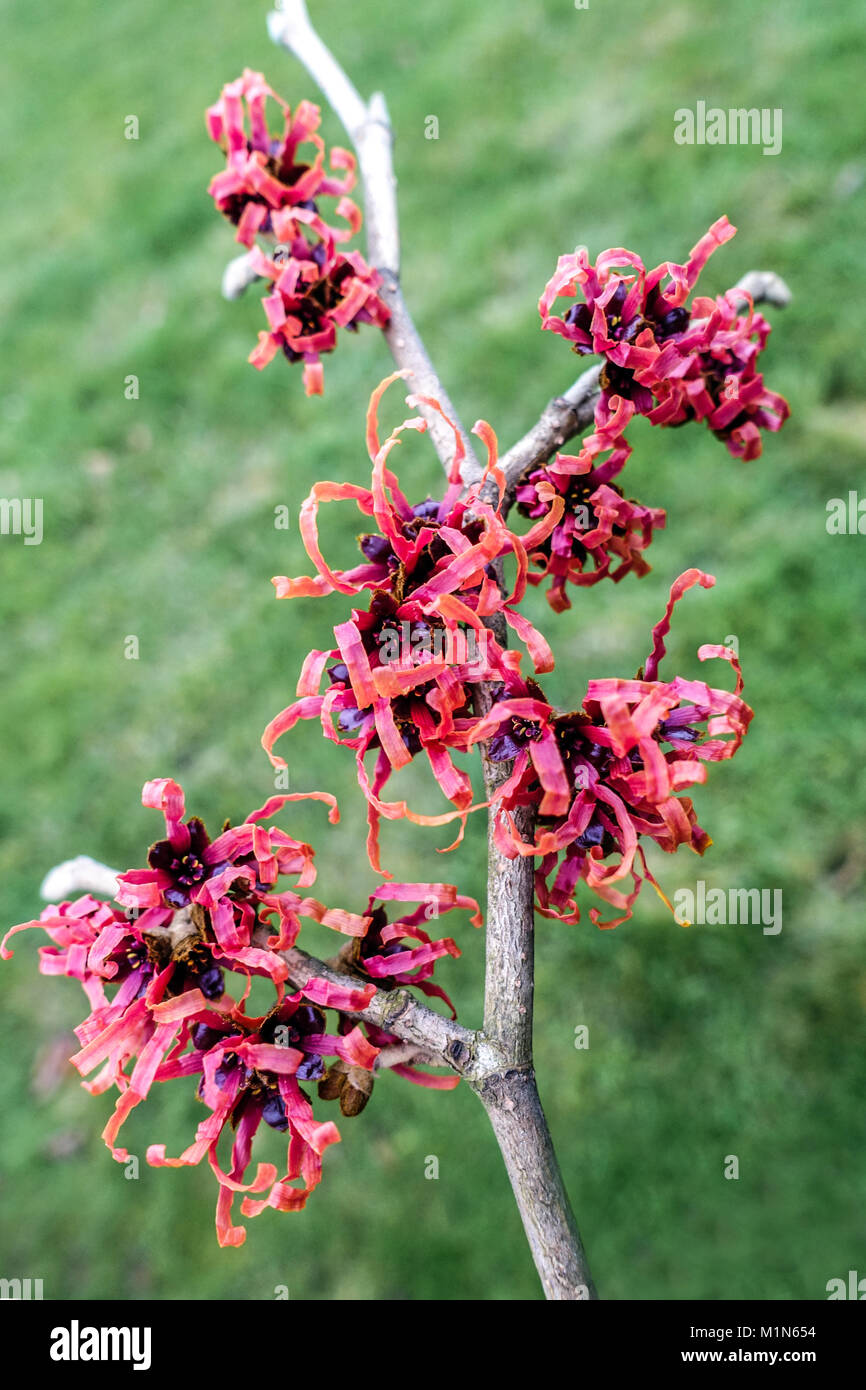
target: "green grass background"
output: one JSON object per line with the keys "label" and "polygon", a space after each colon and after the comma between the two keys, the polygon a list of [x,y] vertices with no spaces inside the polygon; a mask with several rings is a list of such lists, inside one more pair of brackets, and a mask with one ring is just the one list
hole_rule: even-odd
{"label": "green grass background", "polygon": [[[536,591],[529,608],[558,650],[550,692],[576,703],[588,677],[634,673],[676,573],[693,564],[717,574],[716,590],[690,594],[679,608],[667,670],[697,674],[696,646],[737,635],[756,720],[743,751],[696,795],[701,820],[716,840],[706,858],[656,862],[668,891],[696,884],[783,889],[784,930],[774,938],[751,926],[678,928],[650,891],[616,932],[538,922],[537,1063],[544,1104],[603,1297],[822,1299],[828,1279],[866,1265],[864,1042],[864,538],[827,536],[825,502],[861,485],[866,411],[862,322],[862,7],[855,0],[727,4],[541,0],[492,5],[312,0],[322,30],[363,90],[384,87],[396,129],[406,295],[463,418],[489,418],[506,446],[569,381],[577,360],[538,326],[535,301],[562,250],[627,245],[654,263],[679,258],[722,211],[741,229],[706,270],[701,289],[717,293],[755,265],[780,271],[795,292],[766,353],[767,380],[790,398],[793,418],[756,463],[743,466],[702,430],[635,431],[628,490],[669,513],[646,579],[592,589],[558,619]],[[205,135],[202,111],[245,64],[262,70],[289,101],[316,94],[298,65],[266,39],[263,4],[69,3],[60,8],[5,4],[2,284],[3,428],[0,495],[44,498],[44,544],[0,537],[3,738],[0,866],[5,924],[36,915],[41,874],[75,852],[136,866],[159,824],[138,802],[144,779],[173,774],[210,824],[241,816],[274,789],[259,731],[291,697],[303,653],[327,644],[342,601],[275,603],[269,576],[309,572],[297,532],[274,529],[274,506],[297,507],[317,477],[365,480],[364,402],[390,361],[372,330],[348,339],[327,363],[325,398],[305,400],[299,374],[278,362],[260,375],[244,362],[262,318],[256,296],[227,305],[217,290],[234,242],[203,192],[220,159]],[[280,1284],[296,1299],[531,1299],[541,1296],[494,1141],[471,1093],[429,1094],[388,1077],[325,1160],[325,1180],[304,1214],[257,1218],[243,1250],[217,1249],[210,1172],[144,1170],[131,1182],[98,1140],[112,1101],[88,1096],[62,1061],[82,1010],[78,986],[36,976],[35,939],[24,937],[0,976],[0,1275],[42,1277],[47,1298],[271,1298]],[[341,796],[343,823],[331,830],[320,807],[293,809],[284,824],[317,845],[323,899],[357,910],[375,880],[363,856],[362,808],[348,757],[303,726],[284,741],[294,789],[329,788]],[[673,110],[696,103],[784,109],[784,151],[674,145]],[[483,893],[483,827],[477,819],[458,854],[440,860],[427,833],[403,824],[386,828],[387,857],[403,878],[441,875]],[[130,1148],[185,1145],[201,1109],[178,1083],[158,1090],[128,1125]],[[483,939],[454,918],[464,958],[440,968],[467,1024],[480,1020]],[[439,481],[430,445],[412,440],[398,461],[419,497]],[[357,527],[349,505],[326,517],[327,552],[347,562]],[[436,805],[427,780],[414,768],[403,783],[418,805]],[[574,1049],[576,1025],[589,1025],[590,1050]],[[126,375],[140,377],[140,400],[124,399]],[[123,139],[128,114],[140,118],[140,140]],[[124,660],[124,638],[135,634],[141,659]],[[739,1180],[722,1176],[728,1154],[739,1156]],[[439,1181],[424,1179],[426,1156],[439,1157]],[[439,141],[424,139],[428,115],[439,117]]]}

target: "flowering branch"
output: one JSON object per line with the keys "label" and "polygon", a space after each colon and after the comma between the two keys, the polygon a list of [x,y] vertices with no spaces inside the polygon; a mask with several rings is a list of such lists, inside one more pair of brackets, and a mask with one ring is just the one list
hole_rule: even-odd
{"label": "flowering branch", "polygon": [[[311,24],[305,0],[283,0],[267,18],[271,40],[292,52],[314,79],[349,135],[358,157],[363,182],[368,260],[383,279],[381,295],[391,314],[383,333],[396,364],[412,372],[412,390],[437,398],[449,418],[457,423],[466,451],[465,469],[468,482],[478,467],[468,435],[446,393],[407,308],[400,284],[400,247],[395,177],[392,157],[393,135],[384,95],[376,92],[367,104]],[[423,405],[419,412],[425,417],[434,448],[448,473],[454,453],[454,434],[438,413]]]}
{"label": "flowering branch", "polygon": [[[400,1065],[412,1059],[451,1068],[477,1089],[499,1079],[506,1060],[482,1036],[429,1008],[404,989],[376,990],[365,1007],[347,1011],[347,1016],[368,1022],[399,1038],[406,1046],[402,1049],[384,1047],[377,1062],[380,1067]],[[74,899],[83,893],[100,892],[115,898],[120,872],[84,855],[60,863],[48,872],[39,891],[45,900]],[[313,980],[321,980],[343,991],[357,990],[358,979],[296,947],[279,953],[289,967],[288,984],[302,990]],[[194,936],[197,930],[186,907],[176,912],[169,928],[150,927],[150,935],[164,931],[176,947],[185,936]],[[269,933],[265,931],[257,933],[255,942],[264,948]]]}
{"label": "flowering branch", "polygon": [[[227,159],[208,191],[248,252],[226,268],[222,292],[234,299],[255,279],[267,282],[266,321],[248,361],[260,371],[279,354],[302,367],[306,394],[324,390],[323,356],[363,323],[382,328],[399,369],[373,391],[365,425],[371,484],[317,480],[300,511],[300,535],[316,574],[272,579],[278,599],[341,594],[355,601],[327,644],[306,654],[292,702],[269,721],[261,742],[276,769],[287,765],[273,747],[300,721],[315,720],[330,741],[354,751],[358,783],[367,803],[369,863],[384,879],[360,911],[329,907],[306,894],[316,877],[313,848],[267,822],[290,801],[317,800],[339,821],[336,799],[325,790],[275,796],[212,839],[200,818],[186,815],[183,787],[169,777],[146,782],[141,803],[163,814],[166,834],[148,848],[147,865],[119,874],[83,856],[50,872],[42,892],[61,901],[5,933],[0,949],[24,929],[45,932],[39,970],[79,980],[90,1005],[72,1061],[95,1095],[114,1085],[119,1095],[103,1136],[116,1162],[127,1160],[117,1135],[155,1082],[194,1077],[208,1113],[179,1157],[150,1144],[146,1161],[155,1167],[210,1163],[219,1184],[215,1223],[220,1246],[242,1245],[246,1230],[231,1221],[237,1195],[242,1216],[300,1209],[322,1178],[322,1152],[341,1137],[333,1122],[317,1120],[305,1083],[349,1118],[363,1111],[382,1068],[417,1084],[446,1091],[464,1079],[482,1100],[496,1135],[546,1296],[556,1299],[594,1298],[595,1293],[536,1087],[532,1056],[535,917],[581,921],[578,886],[594,895],[588,918],[602,929],[625,923],[650,872],[644,844],[703,853],[711,842],[686,791],[739,749],[752,717],[735,651],[707,643],[697,656],[729,663],[736,689],[658,674],[674,608],[688,590],[716,582],[697,568],[678,576],[637,677],[589,680],[582,701],[557,711],[536,679],[555,668],[552,647],[520,608],[529,585],[552,581],[546,597],[555,613],[571,607],[570,590],[649,571],[643,554],[666,515],[627,496],[615,481],[633,452],[625,433],[636,414],[661,427],[701,421],[740,460],[754,459],[789,416],[788,402],[766,384],[758,363],[772,328],[754,302],[786,303],[791,296],[778,276],[756,271],[715,299],[693,293],[707,259],[737,231],[722,214],[682,262],[648,267],[625,248],[562,255],[538,302],[542,328],[603,362],[548,405],[537,425],[500,462],[495,431],[482,419],[472,429],[487,453],[479,465],[403,302],[391,129],[382,95],[365,103],[313,28],[303,0],[286,0],[270,20],[271,36],[303,62],[341,117],[357,153],[323,144],[318,106],[303,99],[292,108],[248,67],[206,112],[208,131]],[[457,1024],[451,999],[432,978],[437,961],[461,953],[453,938],[428,935],[428,919],[459,909],[481,926],[479,904],[448,883],[396,881],[380,860],[382,818],[433,827],[459,821],[458,846],[470,813],[488,811],[488,901],[484,1019],[479,1032]],[[426,427],[447,473],[446,493],[414,502],[402,491],[391,456],[405,432]],[[335,570],[322,553],[317,520],[321,504],[350,500],[364,518],[359,565]],[[418,757],[426,758],[450,809],[432,816],[385,797],[391,776]],[[393,380],[412,378],[411,415],[381,441],[377,411]],[[252,1141],[262,1124],[288,1135],[285,1176],[263,1161],[249,1174]],[[303,918],[328,926],[344,938],[338,954],[324,963],[297,947]],[[370,262],[346,247],[364,220],[351,197],[358,162],[364,179]],[[472,780],[452,755],[480,748],[487,799],[476,806]],[[270,980],[275,997],[261,1017],[247,1012],[252,976]],[[228,1172],[216,1155],[227,1126],[235,1132]],[[519,533],[506,523],[512,503],[531,524]],[[427,1007],[414,993],[445,1002],[450,1018]],[[577,454],[559,451],[588,425]],[[269,102],[280,108],[282,129],[272,134]],[[508,649],[509,630],[526,650]]]}

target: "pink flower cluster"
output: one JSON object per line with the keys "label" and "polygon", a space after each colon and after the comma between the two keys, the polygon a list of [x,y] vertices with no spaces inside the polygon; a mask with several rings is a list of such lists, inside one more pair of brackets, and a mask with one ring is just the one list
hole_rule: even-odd
{"label": "pink flower cluster", "polygon": [[[267,727],[262,741],[275,766],[285,766],[272,748],[299,720],[318,719],[327,738],[355,751],[358,779],[368,801],[370,863],[383,875],[379,841],[380,816],[431,826],[460,820],[459,844],[468,814],[489,803],[473,804],[471,781],[453,758],[486,741],[489,759],[515,764],[495,798],[497,840],[505,853],[538,856],[537,901],[542,914],[578,921],[575,889],[579,879],[621,914],[607,926],[625,920],[648,872],[639,839],[644,835],[671,852],[684,843],[701,853],[709,841],[695,822],[691,802],[677,793],[705,779],[705,763],[734,755],[752,715],[740,697],[742,682],[734,654],[723,647],[702,646],[699,657],[722,656],[737,668],[736,694],[683,679],[660,683],[656,671],[675,602],[692,585],[711,586],[712,577],[691,569],[676,581],[644,672],[635,680],[590,681],[579,712],[559,712],[551,706],[534,678],[521,674],[522,652],[503,649],[484,622],[501,619],[525,642],[536,676],[552,669],[553,657],[543,636],[515,608],[525,593],[530,565],[540,546],[561,527],[572,480],[585,480],[596,515],[595,571],[575,574],[575,556],[555,582],[591,583],[608,571],[611,555],[640,572],[640,550],[664,516],[624,501],[607,482],[629,453],[615,434],[596,432],[577,459],[559,459],[559,472],[537,484],[539,518],[527,536],[513,533],[502,516],[503,477],[498,467],[495,434],[483,421],[473,430],[489,448],[485,479],[466,490],[459,481],[464,450],[457,430],[451,483],[442,500],[409,504],[388,464],[405,430],[425,430],[424,420],[413,416],[380,443],[377,420],[379,401],[392,376],[373,394],[368,419],[368,448],[373,464],[372,486],[318,482],[301,510],[301,532],[317,576],[274,579],[278,597],[371,594],[368,608],[356,608],[334,630],[336,646],[308,654],[294,700]],[[379,528],[358,538],[364,562],[348,570],[334,570],[320,553],[317,518],[320,501],[352,500]],[[381,792],[392,775],[423,752],[452,810],[435,816],[414,812],[405,801],[384,801]],[[384,631],[432,632],[438,627],[449,639],[432,652],[426,643],[403,642],[394,654],[382,641]],[[527,845],[515,831],[514,812],[528,804],[537,810],[538,839]],[[507,558],[514,564],[515,584],[505,593],[496,566]],[[499,504],[485,500],[484,483],[491,478],[499,485]],[[479,697],[484,686],[494,694],[493,706],[484,714]],[[408,397],[409,403],[439,408],[430,398]],[[627,895],[620,882],[630,874],[634,887]],[[462,657],[471,638],[477,658]],[[364,761],[375,753],[372,779]],[[602,450],[610,455],[602,465],[593,461]]]}
{"label": "pink flower cluster", "polygon": [[[698,242],[684,265],[665,262],[648,273],[637,254],[620,248],[603,252],[593,264],[584,248],[562,257],[538,304],[543,328],[562,336],[579,355],[599,354],[603,359],[594,428],[576,455],[558,455],[552,462],[530,470],[517,486],[518,510],[535,520],[546,513],[545,488],[551,483],[565,501],[562,520],[532,557],[532,583],[551,577],[548,599],[555,611],[571,606],[566,585],[589,586],[608,576],[617,581],[633,570],[639,577],[649,570],[643,554],[657,529],[665,526],[665,512],[625,498],[612,479],[621,472],[632,451],[624,433],[634,414],[645,415],[654,425],[675,426],[703,419],[734,455],[750,461],[762,453],[762,430],[778,430],[789,414],[787,401],[767,388],[756,366],[771,329],[744,292],[733,289],[715,299],[695,298],[689,307],[686,301],[711,253],[735,234],[735,228],[722,216]],[[553,311],[560,297],[575,300],[562,314]]]}
{"label": "pink flower cluster", "polygon": [[[766,388],[756,365],[771,329],[744,292],[733,288],[715,299],[697,297],[689,307],[686,302],[711,254],[737,231],[723,215],[696,244],[684,265],[665,262],[648,272],[637,254],[620,248],[603,252],[593,265],[584,248],[562,257],[538,304],[543,328],[561,335],[580,355],[597,354],[603,356],[601,410],[615,395],[632,402],[635,410],[659,425],[678,425],[692,419],[704,420],[735,456],[751,460],[761,455],[761,430],[778,430],[790,413],[785,399]],[[574,296],[583,295],[561,316],[551,312],[557,298]]]}
{"label": "pink flower cluster", "polygon": [[[390,314],[377,292],[382,281],[357,252],[337,249],[359,231],[363,217],[348,195],[355,183],[355,158],[346,150],[335,146],[330,153],[331,174],[325,169],[325,146],[317,131],[320,121],[319,107],[303,100],[293,113],[265,82],[263,75],[247,69],[240,78],[224,87],[219,101],[206,112],[210,136],[226,153],[226,168],[212,179],[209,190],[218,209],[237,227],[236,240],[251,249],[251,268],[270,285],[270,293],[262,300],[269,326],[248,359],[260,370],[281,350],[289,362],[303,361],[306,394],[321,394],[324,385],[320,356],[335,349],[338,329],[356,330],[362,322],[384,327]],[[275,136],[269,130],[266,107],[271,98],[282,115],[282,130]],[[336,198],[337,227],[324,221],[322,199]],[[269,256],[255,242],[257,235],[271,247]]]}
{"label": "pink flower cluster", "polygon": [[[550,488],[547,515],[523,538],[510,531],[501,514],[504,480],[497,464],[496,437],[484,421],[474,427],[489,452],[485,478],[466,492],[459,478],[465,449],[456,428],[451,481],[443,499],[409,503],[388,461],[406,431],[425,431],[425,420],[413,415],[380,443],[377,416],[381,395],[400,372],[385,380],[373,394],[368,415],[367,445],[373,464],[371,486],[318,482],[301,508],[300,532],[317,573],[314,578],[274,578],[278,598],[317,596],[337,592],[353,598],[369,592],[369,607],[352,609],[349,617],[334,629],[335,647],[308,654],[297,687],[298,699],[276,716],[265,731],[262,743],[277,768],[286,765],[273,751],[276,741],[302,719],[318,719],[327,738],[355,750],[359,782],[368,801],[370,860],[380,870],[378,833],[380,816],[436,826],[458,818],[462,829],[473,802],[470,777],[453,760],[452,753],[466,750],[476,721],[471,699],[481,685],[519,669],[522,654],[502,648],[484,622],[498,616],[526,645],[536,672],[552,669],[553,657],[546,640],[517,609],[526,589],[529,551],[548,534],[562,514],[562,502]],[[329,567],[319,548],[317,518],[320,502],[351,499],[376,528],[358,539],[364,563],[343,571]],[[391,776],[423,752],[454,810],[435,817],[414,812],[404,801],[383,801],[382,792]],[[494,566],[507,557],[515,562],[515,581],[508,594],[501,590]],[[495,506],[481,495],[488,476],[499,484],[499,501]],[[387,637],[396,632],[408,637],[392,655]],[[410,395],[407,403],[439,409],[437,401]],[[369,753],[376,755],[371,779],[364,764]],[[325,676],[329,687],[319,693]]]}
{"label": "pink flower cluster", "polygon": [[[219,1184],[215,1224],[220,1245],[241,1245],[246,1230],[231,1220],[235,1196],[241,1194],[241,1214],[252,1218],[267,1208],[298,1211],[321,1179],[323,1150],[341,1138],[334,1122],[317,1120],[304,1083],[317,1084],[321,1100],[339,1100],[343,1115],[357,1114],[369,1098],[379,1052],[393,1041],[386,1033],[351,1016],[367,1006],[377,987],[412,986],[450,1002],[431,978],[437,959],[460,952],[451,938],[432,940],[419,922],[465,907],[479,926],[478,904],[444,883],[387,884],[371,897],[363,915],[330,908],[298,892],[314,881],[313,850],[265,821],[295,796],[276,796],[243,823],[210,841],[200,819],[184,820],[184,797],[176,782],[164,778],[145,785],[142,801],[164,812],[166,835],[150,849],[147,868],[120,874],[116,908],[89,895],[45,909],[38,920],[12,928],[0,947],[3,958],[9,958],[8,937],[33,926],[44,930],[52,943],[40,948],[40,972],[79,980],[91,1010],[76,1031],[81,1047],[71,1059],[92,1095],[115,1088],[120,1095],[102,1137],[118,1162],[130,1157],[117,1140],[125,1120],[158,1082],[197,1076],[199,1097],[208,1112],[198,1126],[192,1143],[176,1158],[167,1157],[165,1144],[149,1145],[146,1161],[153,1166],[187,1166],[206,1158]],[[344,987],[314,976],[295,992],[289,991],[286,952],[296,941],[304,918],[332,927],[352,943],[339,961],[356,982]],[[288,1136],[285,1173],[264,1161],[248,1176],[253,1140],[262,1123]],[[250,1015],[247,1004],[253,977],[266,978],[273,986],[273,1003],[263,1015]],[[392,1070],[419,1084],[442,1088],[458,1081],[402,1064]],[[227,1172],[216,1155],[225,1130],[235,1132]],[[422,904],[389,923],[384,902]],[[277,890],[279,877],[294,878],[294,889]]]}
{"label": "pink flower cluster", "polygon": [[[668,853],[685,844],[701,855],[711,840],[697,824],[691,800],[678,793],[706,780],[706,764],[733,757],[744,737],[753,714],[741,697],[742,679],[735,654],[724,646],[704,645],[698,650],[699,659],[721,658],[731,663],[738,674],[734,693],[678,677],[668,683],[657,679],[672,610],[683,593],[694,585],[713,586],[713,577],[690,569],[674,583],[664,617],[653,631],[653,649],[636,679],[609,678],[589,681],[580,708],[572,712],[554,711],[537,688],[505,687],[490,712],[473,730],[472,742],[488,739],[488,755],[498,761],[515,760],[511,774],[497,794],[495,836],[504,854],[538,857],[535,879],[537,906],[542,915],[575,923],[581,917],[575,893],[580,880],[619,914],[602,923],[598,907],[590,907],[590,918],[597,925],[612,928],[628,918],[643,882],[649,880],[670,907],[647,866],[640,839],[650,839]],[[515,827],[514,812],[525,804],[536,807],[536,838],[524,843]],[[622,884],[630,875],[633,885],[625,892]]]}

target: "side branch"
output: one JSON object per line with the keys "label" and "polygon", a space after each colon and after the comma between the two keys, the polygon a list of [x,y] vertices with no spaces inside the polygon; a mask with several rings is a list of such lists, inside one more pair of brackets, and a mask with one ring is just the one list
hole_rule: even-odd
{"label": "side branch", "polygon": [[[429,1008],[404,989],[385,990],[377,989],[366,1008],[353,1012],[352,1016],[371,1023],[392,1034],[411,1047],[416,1059],[451,1068],[476,1088],[503,1070],[503,1058],[480,1035]],[[59,864],[46,875],[40,890],[43,898],[54,901],[73,899],[86,892],[114,898],[118,885],[118,871],[83,855]],[[341,971],[297,948],[279,953],[289,966],[289,982],[295,989],[302,989],[314,978],[344,989],[358,989],[364,982],[357,976]],[[167,932],[173,944],[197,930],[185,908],[177,911],[168,928],[152,930]],[[265,948],[269,933],[263,929],[256,935],[256,944]],[[393,1065],[396,1058],[387,1057],[382,1060]]]}
{"label": "side branch", "polygon": [[592,424],[600,393],[599,378],[600,366],[596,365],[582,374],[564,394],[551,400],[545,408],[538,422],[501,458],[500,463],[506,481],[507,493],[503,510],[508,507],[514,487],[527,470],[545,463],[570,440]]}
{"label": "side branch", "polygon": [[[502,1060],[476,1033],[427,1007],[405,989],[385,991],[378,988],[366,1007],[353,1012],[352,1016],[375,1025],[424,1052],[429,1060],[452,1069],[476,1088],[488,1077],[502,1071]],[[358,989],[363,983],[358,977],[338,970],[297,948],[280,953],[289,966],[289,982],[299,990],[315,978],[342,988]]]}

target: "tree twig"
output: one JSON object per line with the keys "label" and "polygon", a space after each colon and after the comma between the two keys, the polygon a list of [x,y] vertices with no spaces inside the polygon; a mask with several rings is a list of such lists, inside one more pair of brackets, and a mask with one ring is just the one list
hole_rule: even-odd
{"label": "tree twig", "polygon": [[55,866],[47,873],[40,887],[40,895],[48,902],[59,902],[73,899],[85,893],[95,894],[113,899],[118,887],[118,872],[86,855],[80,855]]}

